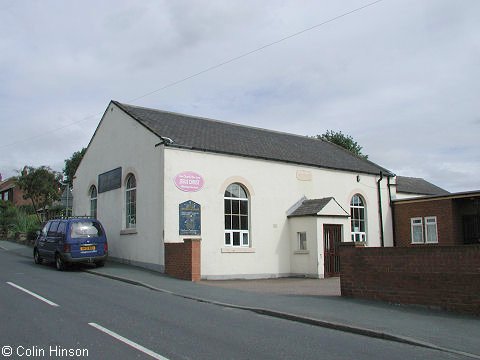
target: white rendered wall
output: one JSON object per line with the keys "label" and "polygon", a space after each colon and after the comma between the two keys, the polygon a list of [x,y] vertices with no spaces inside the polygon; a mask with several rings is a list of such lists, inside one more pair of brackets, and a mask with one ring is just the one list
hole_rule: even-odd
{"label": "white rendered wall", "polygon": [[[98,128],[78,169],[74,181],[74,214],[79,215],[90,214],[90,199],[89,194],[90,186],[94,184],[98,188],[98,175],[122,166],[122,188],[98,194],[98,218],[106,229],[109,245],[109,255],[129,262],[163,271],[164,259],[164,249],[162,236],[163,230],[163,146],[154,147],[159,143],[160,139],[127,115],[114,104],[110,104]],[[137,217],[136,232],[125,235],[125,194],[125,179],[130,172],[136,176],[137,188]]]}
{"label": "white rendered wall", "polygon": [[[290,243],[291,265],[291,274],[297,276],[302,275],[315,278],[322,277],[318,270],[318,255],[319,251],[317,241],[318,236],[317,229],[317,218],[313,216],[308,216],[304,217],[294,217],[289,219],[288,221],[290,229]],[[305,251],[299,250],[298,237],[298,232],[306,232],[307,244],[307,250]]]}
{"label": "white rendered wall", "polygon": [[[185,237],[179,236],[178,221],[178,205],[187,200],[192,200],[202,205],[202,257],[201,272],[203,278],[250,278],[283,276],[292,274],[291,257],[291,231],[287,218],[286,211],[304,195],[309,199],[321,198],[333,196],[348,213],[351,197],[359,192],[365,200],[367,211],[367,232],[368,246],[380,246],[380,228],[378,206],[377,184],[378,176],[362,174],[357,182],[357,173],[323,169],[263,160],[193,151],[167,147],[165,151],[165,242],[182,242]],[[224,243],[224,218],[223,197],[226,187],[233,182],[242,183],[250,193],[250,230],[251,248],[243,250],[238,248],[225,248]],[[193,171],[201,175],[205,181],[205,187],[197,192],[183,192],[175,187],[173,179],[176,175],[185,171]],[[385,246],[392,246],[391,213],[389,209],[389,197],[386,179],[383,179],[381,189],[384,224],[384,238]],[[350,236],[350,229],[347,225],[343,236]],[[228,252],[233,250],[246,252]]]}
{"label": "white rendered wall", "polygon": [[406,199],[410,199],[414,198],[423,197],[427,195],[418,194],[415,194],[407,193],[397,192],[396,195],[395,199],[398,200]]}

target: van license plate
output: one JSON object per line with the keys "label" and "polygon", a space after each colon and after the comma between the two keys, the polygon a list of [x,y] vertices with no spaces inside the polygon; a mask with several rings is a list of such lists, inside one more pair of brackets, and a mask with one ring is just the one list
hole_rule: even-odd
{"label": "van license plate", "polygon": [[92,245],[88,246],[80,246],[80,250],[83,251],[91,251],[96,249],[96,246]]}

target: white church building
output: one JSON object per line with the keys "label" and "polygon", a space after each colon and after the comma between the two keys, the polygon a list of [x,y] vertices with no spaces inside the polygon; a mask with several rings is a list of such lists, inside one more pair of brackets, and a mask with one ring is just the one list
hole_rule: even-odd
{"label": "white church building", "polygon": [[101,221],[107,231],[110,258],[164,272],[166,262],[165,247],[172,243],[183,243],[184,239],[200,239],[200,275],[202,279],[259,278],[294,276],[322,277],[336,275],[338,270],[336,251],[339,243],[354,241],[369,246],[393,246],[391,199],[396,197],[395,175],[386,169],[323,140],[186,115],[139,107],[111,101],[106,110],[92,138],[74,179],[74,214],[95,216]]}

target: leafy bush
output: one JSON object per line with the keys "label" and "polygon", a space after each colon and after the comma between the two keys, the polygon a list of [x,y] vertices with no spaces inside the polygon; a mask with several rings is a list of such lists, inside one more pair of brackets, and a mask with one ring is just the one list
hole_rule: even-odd
{"label": "leafy bush", "polygon": [[6,201],[0,201],[0,230],[5,236],[8,232],[12,230],[15,225],[16,219],[19,213],[18,209],[13,206],[10,202]]}
{"label": "leafy bush", "polygon": [[12,231],[17,232],[27,233],[32,231],[35,232],[39,227],[39,223],[38,219],[36,215],[28,215],[24,213],[19,211],[15,220]]}
{"label": "leafy bush", "polygon": [[16,233],[27,233],[29,239],[35,238],[37,229],[38,231],[41,225],[36,214],[29,214],[13,206],[10,202],[0,201],[0,228],[1,236],[7,238],[12,237]]}
{"label": "leafy bush", "polygon": [[26,214],[30,215],[32,214],[36,214],[35,211],[34,207],[31,205],[22,205],[18,207],[20,211],[21,211]]}

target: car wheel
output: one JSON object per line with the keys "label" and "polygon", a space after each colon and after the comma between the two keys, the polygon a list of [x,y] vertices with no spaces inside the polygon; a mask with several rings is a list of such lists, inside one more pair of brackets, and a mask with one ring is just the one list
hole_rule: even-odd
{"label": "car wheel", "polygon": [[43,260],[40,256],[38,251],[36,248],[34,251],[34,260],[35,264],[42,264]]}
{"label": "car wheel", "polygon": [[62,271],[65,270],[66,267],[65,264],[60,255],[57,254],[55,258],[55,262],[56,268],[58,271]]}
{"label": "car wheel", "polygon": [[104,261],[99,261],[95,263],[95,264],[97,268],[102,267],[106,264],[105,263]]}

